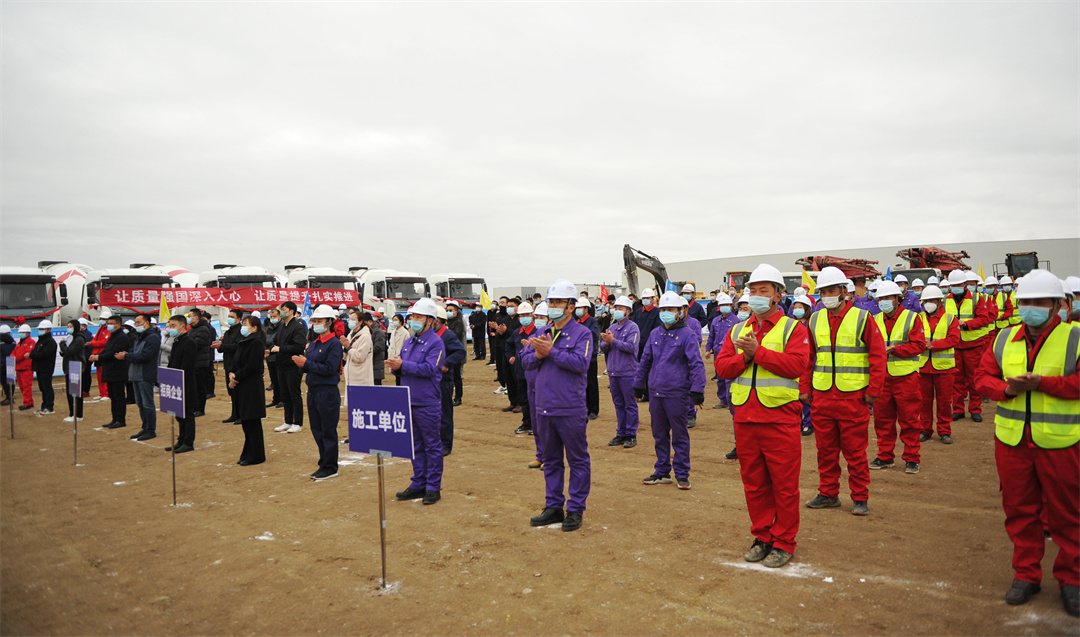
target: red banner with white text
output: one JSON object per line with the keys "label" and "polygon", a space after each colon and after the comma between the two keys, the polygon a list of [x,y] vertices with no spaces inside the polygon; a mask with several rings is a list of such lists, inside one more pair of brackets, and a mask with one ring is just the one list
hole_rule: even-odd
{"label": "red banner with white text", "polygon": [[311,305],[328,304],[336,308],[343,303],[349,307],[359,305],[358,293],[353,290],[320,288],[316,289],[247,287],[219,288],[113,288],[99,290],[100,304],[105,306],[144,307],[155,309],[159,308],[163,297],[168,307],[185,306],[272,306],[289,300],[299,305],[303,304],[306,295],[310,295]]}

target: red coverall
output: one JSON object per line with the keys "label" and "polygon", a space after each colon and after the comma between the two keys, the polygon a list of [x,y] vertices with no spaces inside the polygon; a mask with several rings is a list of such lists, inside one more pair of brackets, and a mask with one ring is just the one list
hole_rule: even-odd
{"label": "red coverall", "polygon": [[[903,462],[920,463],[920,440],[921,426],[919,421],[920,401],[919,371],[902,376],[892,376],[887,370],[882,394],[874,406],[873,414],[878,447],[877,459],[891,463],[894,459],[894,450],[897,437],[896,424],[900,426],[900,438],[904,445]],[[907,359],[916,358],[924,352],[926,341],[921,317],[915,316],[910,329],[908,343],[896,345],[892,355]],[[896,311],[893,318],[883,316],[886,329],[890,334],[901,312]]]}
{"label": "red coverall", "polygon": [[[111,334],[105,326],[100,326],[90,343],[91,351],[91,355],[97,355],[102,352]],[[104,398],[108,398],[107,384],[102,381],[102,367],[100,362],[95,363],[98,388],[100,397]]]}
{"label": "red coverall", "polygon": [[[758,399],[756,389],[751,389],[747,403],[734,407],[735,436],[738,441],[738,456],[752,535],[757,539],[792,554],[796,547],[800,506],[799,475],[801,467],[801,423],[802,403],[797,400],[777,408],[764,407]],[[753,360],[758,366],[785,378],[798,379],[806,367],[809,355],[808,334],[804,325],[796,325],[783,352],[775,352],[759,346]],[[743,353],[737,351],[729,338],[725,338],[714,363],[716,373],[723,379],[735,379],[748,367]],[[747,322],[759,343],[775,326],[782,313],[778,311],[761,322],[755,314]]]}
{"label": "red coverall", "polygon": [[12,354],[16,360],[16,379],[21,393],[24,406],[34,406],[34,401],[32,391],[33,380],[32,361],[26,357],[32,350],[36,343],[34,339],[28,336],[18,341]]}
{"label": "red coverall", "polygon": [[[1044,449],[1033,444],[1030,425],[1026,425],[1023,437],[1017,446],[1011,448],[995,438],[995,455],[1001,486],[1006,531],[1014,545],[1012,565],[1017,579],[1039,585],[1042,579],[1041,560],[1045,552],[1044,517],[1053,540],[1059,549],[1053,568],[1053,575],[1060,585],[1080,586],[1080,443],[1061,449]],[[978,391],[996,401],[1004,401],[1007,384],[993,352],[990,348],[983,357],[977,378]],[[1038,390],[1059,398],[1080,399],[1080,372],[1069,376],[1041,378]],[[1032,367],[1045,338],[1060,321],[1056,315],[1052,315],[1050,325],[1034,345],[1028,340],[1028,370],[1038,374]],[[1025,327],[1021,324],[1014,328],[1013,340],[1027,338]]]}
{"label": "red coverall", "polygon": [[[843,392],[834,386],[825,391],[812,391],[811,416],[817,447],[820,495],[827,497],[838,497],[841,471],[839,456],[842,451],[848,466],[849,483],[852,499],[856,501],[868,501],[870,476],[867,450],[869,439],[870,408],[864,401],[864,396],[876,397],[881,395],[886,373],[887,358],[884,341],[875,321],[870,316],[861,335],[869,350],[870,379],[868,387],[855,392]],[[809,362],[800,383],[800,394],[809,394],[812,389],[812,376],[817,353],[811,338]],[[827,313],[834,347],[837,331],[845,315],[853,309],[851,303],[846,302],[839,316],[834,317],[824,309],[818,311]]]}
{"label": "red coverall", "polygon": [[[956,374],[954,378],[953,399],[953,414],[963,415],[965,411],[965,398],[968,398],[968,414],[981,414],[982,396],[975,387],[975,376],[980,365],[983,353],[992,340],[992,336],[988,335],[975,341],[960,341],[956,347]],[[996,305],[982,297],[974,305],[975,318],[960,322],[960,331],[977,330],[987,326],[992,326],[996,320],[997,312]],[[972,293],[965,291],[964,297],[957,304],[958,310],[964,299],[972,298]]]}
{"label": "red coverall", "polygon": [[[921,405],[920,428],[928,435],[934,435],[934,410],[936,398],[937,419],[937,434],[942,435],[951,435],[953,387],[957,369],[941,370],[934,369],[931,361],[927,360],[919,375]],[[940,340],[929,340],[930,352],[954,348],[960,344],[959,322],[955,316],[947,328],[946,337]],[[935,314],[928,316],[931,338],[940,321],[947,315],[942,303]]]}

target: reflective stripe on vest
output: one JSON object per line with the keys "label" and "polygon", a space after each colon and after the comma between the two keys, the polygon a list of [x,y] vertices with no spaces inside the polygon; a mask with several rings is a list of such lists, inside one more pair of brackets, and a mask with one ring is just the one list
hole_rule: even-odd
{"label": "reflective stripe on vest", "polygon": [[1015,297],[1015,290],[1010,292],[1009,293],[1009,299],[1014,309],[1014,313],[1008,320],[1009,325],[1018,325],[1022,322],[1021,318],[1016,310],[1017,307]]}
{"label": "reflective stripe on vest", "polygon": [[[1033,390],[999,402],[995,418],[995,435],[1004,444],[1015,447],[1022,439],[1025,425],[1030,425],[1032,441],[1041,448],[1054,449],[1069,447],[1080,441],[1080,400],[1058,398],[1037,390]],[[1031,368],[1032,373],[1042,376],[1053,377],[1068,376],[1074,374],[1080,351],[1080,330],[1069,324],[1058,324],[1045,339]],[[993,346],[994,355],[1005,379],[1028,373],[1028,355],[1026,337],[1013,342],[1012,337],[1020,327],[1009,327],[998,334]]]}
{"label": "reflective stripe on vest", "polygon": [[844,317],[836,335],[836,347],[832,346],[831,329],[827,310],[820,310],[814,313],[810,320],[811,337],[814,341],[816,354],[813,376],[813,387],[819,391],[825,391],[834,387],[844,392],[856,392],[869,386],[869,349],[862,339],[866,324],[870,316],[869,312],[852,307]]}
{"label": "reflective stripe on vest", "polygon": [[[953,348],[941,350],[932,350],[928,352],[924,352],[920,359],[921,364],[925,365],[927,360],[933,360],[932,369],[944,371],[955,368],[955,352]],[[947,338],[948,327],[954,317],[947,313],[940,319],[932,335],[929,326],[929,317],[925,312],[921,314],[925,336],[928,342]]]}
{"label": "reflective stripe on vest", "polygon": [[[882,334],[886,336],[886,346],[908,344],[910,340],[910,330],[916,315],[911,310],[903,309],[897,317],[890,334],[886,328],[884,312],[874,317]],[[891,354],[888,357],[887,367],[889,375],[895,377],[907,376],[918,371],[922,361],[922,356],[905,358]]]}
{"label": "reflective stripe on vest", "polygon": [[[962,324],[975,319],[976,304],[974,300],[970,298],[964,298],[958,310],[953,295],[948,295],[945,300],[945,306],[947,313],[957,316]],[[961,340],[965,342],[975,341],[989,333],[987,328],[976,330],[971,330],[961,331]]]}
{"label": "reflective stripe on vest", "polygon": [[[756,390],[759,402],[765,407],[774,408],[796,401],[799,397],[799,380],[781,377],[754,363],[746,368],[741,375],[733,380],[731,388],[732,403],[737,407],[747,403],[752,390]],[[771,351],[783,352],[798,321],[781,315],[776,324],[762,340],[759,345]],[[734,326],[729,333],[729,337],[734,345],[747,322],[743,321]]]}
{"label": "reflective stripe on vest", "polygon": [[1005,317],[1005,300],[1006,294],[1002,292],[998,292],[994,297],[998,311],[997,314],[997,318],[995,322],[995,327],[1000,330],[1005,328],[1010,324],[1010,320]]}

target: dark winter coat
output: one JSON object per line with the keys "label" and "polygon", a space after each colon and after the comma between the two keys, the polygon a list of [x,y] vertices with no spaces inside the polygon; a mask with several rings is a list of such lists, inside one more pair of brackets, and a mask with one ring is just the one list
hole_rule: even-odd
{"label": "dark winter coat", "polygon": [[238,341],[234,355],[230,357],[231,367],[225,367],[228,372],[234,374],[238,384],[233,390],[232,398],[236,406],[237,417],[241,420],[253,420],[266,418],[264,379],[264,356],[265,346],[260,334],[252,333]]}

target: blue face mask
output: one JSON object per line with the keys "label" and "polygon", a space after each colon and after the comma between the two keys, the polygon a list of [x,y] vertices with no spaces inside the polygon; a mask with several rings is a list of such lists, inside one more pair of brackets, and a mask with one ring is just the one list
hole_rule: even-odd
{"label": "blue face mask", "polygon": [[349,329],[351,330],[355,330],[358,324],[357,320],[350,319],[348,322]]}
{"label": "blue face mask", "polygon": [[747,309],[747,311],[742,311],[738,312],[737,316],[740,321],[744,321],[748,319],[750,315],[750,313]]}
{"label": "blue face mask", "polygon": [[966,286],[967,291],[971,292],[972,294],[976,293],[977,289],[977,285],[970,285]]}
{"label": "blue face mask", "polygon": [[671,311],[661,311],[659,314],[659,318],[664,325],[671,325],[675,322],[676,318],[676,313]]}
{"label": "blue face mask", "polygon": [[719,309],[720,313],[724,315],[728,315],[732,312],[732,308],[730,306],[724,305],[719,307]]}
{"label": "blue face mask", "polygon": [[167,332],[168,332],[169,336],[173,337],[174,338],[178,336],[180,331],[176,328],[168,328]]}
{"label": "blue face mask", "polygon": [[1004,286],[1002,290],[1006,292],[1010,292],[1014,289],[1013,288],[1012,286]]}
{"label": "blue face mask", "polygon": [[249,327],[246,325],[242,325],[240,329],[240,332],[243,337],[245,337],[249,336],[251,332]]}
{"label": "blue face mask", "polygon": [[951,285],[950,290],[953,295],[960,295],[964,294],[966,288],[962,287],[952,286]]}
{"label": "blue face mask", "polygon": [[235,319],[235,318],[230,316],[226,319],[227,323],[230,327],[235,325],[236,320]]}
{"label": "blue face mask", "polygon": [[923,291],[922,289],[917,289],[919,290],[913,290],[913,292],[917,297],[921,297],[921,295]]}
{"label": "blue face mask", "polygon": [[193,321],[192,317],[188,316],[185,317],[186,321],[189,325],[193,323]]}
{"label": "blue face mask", "polygon": [[575,316],[579,318],[583,317],[585,314],[585,309],[583,308],[576,308],[575,311]]}
{"label": "blue face mask", "polygon": [[754,313],[761,314],[769,311],[771,304],[771,300],[769,297],[757,296],[749,296],[748,303],[750,308]]}
{"label": "blue face mask", "polygon": [[280,322],[280,318],[271,318],[270,320],[271,324],[276,325]]}
{"label": "blue face mask", "polygon": [[1074,300],[1072,303],[1072,311],[1075,312],[1080,312],[1080,300]]}
{"label": "blue face mask", "polygon": [[887,313],[892,312],[894,308],[894,304],[892,300],[883,300],[878,302],[878,305],[882,312]]}
{"label": "blue face mask", "polygon": [[517,311],[515,307],[508,306],[506,309],[508,317],[509,316],[513,316],[515,315]]}
{"label": "blue face mask", "polygon": [[116,328],[116,324],[108,324],[106,327],[108,332],[114,332]]}
{"label": "blue face mask", "polygon": [[564,317],[565,313],[565,308],[549,307],[548,312],[548,316],[552,321],[556,321],[560,320]]}
{"label": "blue face mask", "polygon": [[105,326],[107,323],[108,322],[104,319],[100,319],[98,322],[100,326]]}
{"label": "blue face mask", "polygon": [[1050,310],[1046,308],[1034,306],[1020,306],[1018,312],[1024,325],[1029,325],[1035,327],[1042,325],[1049,319],[1050,314]]}
{"label": "blue face mask", "polygon": [[136,333],[140,333],[139,334],[143,333],[146,329],[146,327],[142,326],[136,326],[135,329]]}
{"label": "blue face mask", "polygon": [[420,320],[408,320],[408,324],[409,328],[414,334],[418,334],[422,332],[424,328],[424,321]]}
{"label": "blue face mask", "polygon": [[1068,313],[1066,309],[1063,308],[1058,311],[1058,315],[1061,321],[1066,321],[1068,317]]}
{"label": "blue face mask", "polygon": [[685,294],[684,293],[683,298],[689,302],[693,302],[693,295],[689,294]]}
{"label": "blue face mask", "polygon": [[801,307],[793,309],[793,315],[795,318],[800,319],[804,317],[806,313],[805,309]]}
{"label": "blue face mask", "polygon": [[447,314],[448,318],[453,318],[456,316],[456,312],[452,311],[447,311]]}
{"label": "blue face mask", "polygon": [[313,328],[314,333],[320,335],[326,332],[326,326],[322,324],[314,324],[312,330]]}
{"label": "blue face mask", "polygon": [[535,321],[535,327],[540,328],[546,326],[548,322],[547,319],[543,318],[536,318]]}
{"label": "blue face mask", "polygon": [[622,321],[625,317],[625,311],[621,310],[615,310],[613,313],[613,318],[617,321]]}
{"label": "blue face mask", "polygon": [[533,322],[533,318],[528,316],[522,316],[519,320],[522,326],[529,327]]}

